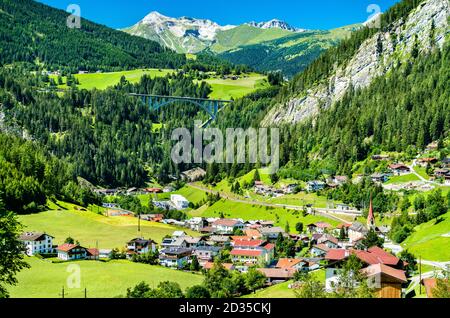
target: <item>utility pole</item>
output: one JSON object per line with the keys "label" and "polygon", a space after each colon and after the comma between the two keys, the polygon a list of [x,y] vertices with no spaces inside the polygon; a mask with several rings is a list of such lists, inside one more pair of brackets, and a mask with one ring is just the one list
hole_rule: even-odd
{"label": "utility pole", "polygon": [[64,286],[62,286],[62,289],[61,296],[63,300],[65,297],[65,293]]}
{"label": "utility pole", "polygon": [[422,269],[421,256],[419,256],[419,294],[422,294],[421,282],[422,280]]}
{"label": "utility pole", "polygon": [[138,218],[138,232],[139,236],[141,232],[140,223],[141,218],[141,214],[139,211]]}
{"label": "utility pole", "polygon": [[87,298],[87,288],[85,288],[84,291],[84,298]]}

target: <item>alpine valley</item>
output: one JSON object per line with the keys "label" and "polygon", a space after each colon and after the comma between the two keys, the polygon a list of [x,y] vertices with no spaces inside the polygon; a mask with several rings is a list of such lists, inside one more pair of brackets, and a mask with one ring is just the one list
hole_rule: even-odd
{"label": "alpine valley", "polygon": [[[276,313],[278,306],[271,306],[270,298],[334,298],[406,298],[420,304],[420,298],[450,298],[450,0],[400,0],[368,22],[330,30],[303,30],[280,20],[221,26],[209,20],[166,17],[154,11],[132,27],[120,30],[82,18],[78,27],[67,27],[72,14],[34,0],[0,0],[0,298],[110,298],[126,311],[125,298],[172,298],[187,298],[175,306],[161,306],[164,311],[210,313],[217,311],[205,298],[264,298],[264,302],[229,302],[231,308]],[[264,132],[270,127],[270,151],[258,144],[259,152],[269,152],[271,163],[249,160],[253,131]],[[210,150],[215,160],[197,160]],[[203,298],[201,304],[189,298]]]}

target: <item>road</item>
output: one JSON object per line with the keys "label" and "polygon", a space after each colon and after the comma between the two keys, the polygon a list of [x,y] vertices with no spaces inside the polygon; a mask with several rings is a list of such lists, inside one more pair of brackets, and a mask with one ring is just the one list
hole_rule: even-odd
{"label": "road", "polygon": [[417,164],[417,159],[414,159],[411,165],[409,166],[408,167],[415,176],[416,176],[422,181],[426,183],[431,184],[437,186],[445,186],[447,185],[436,182],[428,180],[423,177],[414,170],[414,168]]}
{"label": "road", "polygon": [[[208,188],[197,184],[189,183],[188,182],[188,186],[202,191],[215,194],[219,193],[220,197],[231,201],[246,204],[257,205],[278,208],[284,208],[294,210],[303,210],[304,206],[281,204],[270,203],[262,201],[248,199],[248,200],[238,198],[234,197],[228,195]],[[361,211],[350,211],[334,209],[324,208],[313,208],[315,214],[321,215],[341,222],[348,223],[348,221],[334,214],[340,214],[355,217],[362,215]]]}

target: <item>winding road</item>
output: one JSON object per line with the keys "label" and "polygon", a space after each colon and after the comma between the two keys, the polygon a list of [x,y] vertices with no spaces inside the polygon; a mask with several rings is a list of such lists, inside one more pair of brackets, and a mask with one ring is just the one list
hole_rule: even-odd
{"label": "winding road", "polygon": [[[238,198],[230,196],[221,192],[216,191],[200,185],[192,183],[187,183],[188,186],[202,191],[215,194],[219,193],[220,197],[231,201],[246,204],[257,205],[278,208],[284,208],[294,210],[303,210],[305,206],[290,205],[284,204],[270,203],[262,201]],[[350,211],[344,210],[325,208],[314,208],[314,213],[329,218],[339,221],[340,222],[347,223],[350,222],[334,214],[340,214],[355,217],[362,215],[361,211],[355,210]]]}

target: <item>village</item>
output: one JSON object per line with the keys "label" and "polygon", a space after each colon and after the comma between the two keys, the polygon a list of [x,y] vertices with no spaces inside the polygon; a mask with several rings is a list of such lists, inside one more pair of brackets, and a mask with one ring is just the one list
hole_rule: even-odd
{"label": "village", "polygon": [[[139,257],[152,255],[155,264],[177,270],[190,270],[195,263],[200,271],[209,271],[218,260],[227,270],[245,273],[251,268],[255,268],[266,277],[266,287],[292,280],[297,273],[305,273],[325,270],[325,287],[328,292],[333,291],[343,264],[350,255],[355,255],[363,265],[362,271],[367,278],[377,282],[375,286],[377,296],[384,298],[398,298],[405,297],[405,291],[409,283],[406,267],[407,263],[394,254],[378,246],[367,246],[364,241],[371,231],[385,242],[390,242],[386,235],[389,229],[376,226],[373,208],[371,203],[366,225],[359,222],[343,223],[333,226],[323,221],[300,226],[298,234],[292,234],[275,225],[273,221],[259,220],[245,221],[241,219],[192,217],[177,225],[202,234],[196,237],[190,236],[180,228],[170,236],[165,237],[160,244],[147,237],[135,237],[124,243],[122,249],[109,249],[87,248],[72,240],[58,246],[53,244],[53,236],[49,233],[25,232],[19,238],[24,244],[27,256],[52,257],[60,262],[67,262],[81,260],[103,261],[121,258],[139,262]],[[280,244],[292,246],[292,252],[288,256],[280,257]],[[428,286],[433,283],[433,278],[425,278],[421,283]]]}

